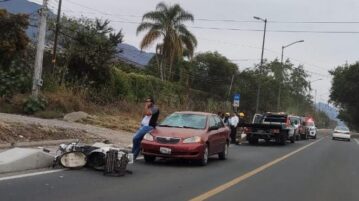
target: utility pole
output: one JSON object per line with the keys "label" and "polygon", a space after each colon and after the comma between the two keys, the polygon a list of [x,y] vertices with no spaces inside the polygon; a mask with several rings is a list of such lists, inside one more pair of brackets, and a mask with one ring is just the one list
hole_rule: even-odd
{"label": "utility pole", "polygon": [[230,95],[232,88],[234,79],[234,75],[233,73],[231,80],[231,82],[228,93],[228,97],[229,99]]}
{"label": "utility pole", "polygon": [[38,99],[39,90],[43,83],[43,80],[41,79],[42,73],[43,57],[45,46],[46,26],[46,21],[48,9],[47,6],[48,0],[43,0],[43,4],[40,13],[40,25],[38,31],[38,36],[36,53],[34,69],[33,81],[32,90],[32,96],[36,99]]}
{"label": "utility pole", "polygon": [[52,58],[53,68],[52,70],[54,71],[56,66],[56,54],[57,50],[58,36],[59,31],[60,27],[61,11],[62,4],[62,0],[59,0],[58,7],[57,18],[56,22],[55,35],[54,41],[53,52]]}
{"label": "utility pole", "polygon": [[[264,60],[263,59],[264,55],[264,51],[265,41],[266,33],[267,19],[263,19],[259,17],[254,16],[254,19],[263,21],[264,23],[264,30],[262,46],[261,59],[259,70],[260,76],[262,73]],[[260,92],[261,86],[260,79],[258,82],[257,96],[256,101],[256,113],[260,112],[259,111]]]}

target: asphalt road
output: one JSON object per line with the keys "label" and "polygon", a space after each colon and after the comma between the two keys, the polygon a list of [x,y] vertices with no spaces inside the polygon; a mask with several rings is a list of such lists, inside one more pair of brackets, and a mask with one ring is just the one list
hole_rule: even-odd
{"label": "asphalt road", "polygon": [[206,167],[199,167],[188,162],[178,161],[161,161],[148,165],[142,159],[129,167],[134,173],[123,177],[106,177],[100,172],[85,169],[59,172],[29,177],[0,181],[0,201],[20,200],[45,201],[75,200],[80,201],[84,200],[89,201],[101,200],[105,201],[120,200],[129,201],[136,200],[167,201],[201,199],[205,198],[209,200],[274,201],[301,201],[305,200],[316,201],[335,201],[339,200],[352,201],[359,201],[359,162],[358,158],[359,144],[354,139],[350,142],[340,141],[332,141],[330,137],[322,133],[317,140],[300,141],[286,146],[267,145],[263,144],[255,146],[245,145],[231,146],[229,160],[221,161],[214,157]]}

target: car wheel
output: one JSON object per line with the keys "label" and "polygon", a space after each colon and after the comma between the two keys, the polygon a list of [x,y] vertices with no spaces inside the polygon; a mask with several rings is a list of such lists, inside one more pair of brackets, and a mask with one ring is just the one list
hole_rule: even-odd
{"label": "car wheel", "polygon": [[316,135],[312,138],[317,139],[317,136]]}
{"label": "car wheel", "polygon": [[203,155],[200,161],[199,161],[201,166],[206,166],[208,163],[209,154],[209,150],[207,145],[206,144],[204,150]]}
{"label": "car wheel", "polygon": [[332,140],[335,140],[334,136],[333,138],[332,136]]}
{"label": "car wheel", "polygon": [[223,160],[227,159],[228,154],[229,150],[229,146],[227,142],[224,147],[224,151],[218,154],[219,158],[219,159]]}
{"label": "car wheel", "polygon": [[285,145],[286,143],[287,138],[285,134],[283,134],[279,136],[278,143],[280,145]]}
{"label": "car wheel", "polygon": [[146,163],[153,163],[155,161],[156,157],[154,156],[144,155],[144,159]]}

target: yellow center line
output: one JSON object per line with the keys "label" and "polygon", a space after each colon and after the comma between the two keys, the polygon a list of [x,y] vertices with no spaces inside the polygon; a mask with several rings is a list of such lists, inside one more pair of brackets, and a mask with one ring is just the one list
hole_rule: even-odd
{"label": "yellow center line", "polygon": [[245,180],[259,173],[284,160],[301,151],[319,142],[324,139],[324,137],[317,140],[294,151],[287,154],[268,163],[249,172],[232,180],[217,187],[211,190],[189,200],[192,201],[202,201],[207,199],[216,195]]}

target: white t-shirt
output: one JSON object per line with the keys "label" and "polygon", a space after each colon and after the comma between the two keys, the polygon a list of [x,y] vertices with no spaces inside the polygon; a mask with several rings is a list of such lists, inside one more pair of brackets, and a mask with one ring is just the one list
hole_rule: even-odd
{"label": "white t-shirt", "polygon": [[232,126],[236,127],[238,125],[239,121],[239,120],[238,116],[232,116],[229,120],[229,124]]}
{"label": "white t-shirt", "polygon": [[142,121],[141,120],[141,125],[144,126],[149,126],[150,118],[151,120],[152,115],[145,115]]}
{"label": "white t-shirt", "polygon": [[[141,123],[142,126],[151,126],[149,125],[155,123],[156,123],[159,113],[159,110],[157,106],[153,106],[151,109],[152,115],[145,115],[142,120]],[[156,122],[151,122],[152,117],[156,118],[154,119],[156,120],[152,120]],[[153,126],[154,127],[155,125],[150,125]]]}

